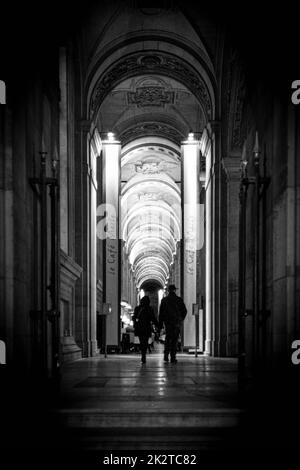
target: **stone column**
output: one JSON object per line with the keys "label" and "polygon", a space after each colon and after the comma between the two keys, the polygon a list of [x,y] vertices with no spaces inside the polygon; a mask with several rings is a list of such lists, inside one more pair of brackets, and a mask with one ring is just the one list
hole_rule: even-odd
{"label": "stone column", "polygon": [[288,130],[287,171],[287,232],[287,263],[286,261],[287,270],[287,350],[290,351],[290,346],[293,341],[300,338],[300,321],[299,314],[295,313],[300,311],[300,239],[299,235],[300,231],[300,178],[299,155],[299,141],[300,125],[296,113],[295,106],[290,106],[288,114]]}
{"label": "stone column", "polygon": [[90,123],[82,120],[79,124],[79,131],[76,135],[77,140],[76,145],[77,152],[75,160],[75,251],[76,255],[75,260],[82,269],[82,273],[80,279],[76,282],[75,306],[75,340],[82,350],[83,357],[88,357],[91,351],[90,342],[90,293],[89,289],[90,283],[90,190],[90,174],[89,145],[90,135],[89,137]]}
{"label": "stone column", "polygon": [[206,158],[206,170],[205,189],[206,193],[205,200],[205,245],[206,249],[205,262],[206,271],[205,290],[205,355],[212,355],[212,196],[213,184],[211,166],[212,168],[211,144],[211,140],[208,129],[205,129],[202,136],[200,146],[202,155]]}
{"label": "stone column", "polygon": [[240,167],[241,155],[227,157],[223,160],[223,164],[227,177],[227,234],[226,238],[227,250],[227,306],[226,310],[227,314],[227,329],[226,352],[226,356],[236,356],[238,353],[238,268],[239,246],[239,199],[240,177]]}
{"label": "stone column", "polygon": [[60,169],[59,173],[60,177],[60,241],[61,249],[67,254],[69,254],[69,245],[68,241],[69,235],[69,226],[68,222],[69,212],[69,181],[68,150],[68,93],[67,70],[67,64],[66,49],[61,47],[60,52],[60,75],[59,79],[60,87],[59,120],[59,143]]}
{"label": "stone column", "polygon": [[226,321],[227,317],[226,309],[227,301],[226,281],[227,277],[226,270],[227,255],[226,242],[226,221],[227,213],[226,190],[226,180],[224,170],[221,164],[220,130],[220,126],[218,122],[213,122],[208,125],[207,132],[210,138],[210,144],[206,152],[207,156],[210,161],[207,171],[207,176],[208,180],[206,185],[207,189],[206,207],[207,225],[206,235],[208,244],[207,249],[207,296],[209,297],[208,306],[207,319],[210,323],[211,339],[211,354],[215,356],[226,356],[227,325]]}
{"label": "stone column", "polygon": [[211,169],[212,187],[212,282],[213,286],[212,291],[212,320],[213,324],[212,335],[212,355],[219,356],[225,355],[226,343],[226,313],[222,310],[226,304],[226,294],[224,289],[226,276],[226,249],[224,249],[224,241],[222,237],[227,235],[223,230],[222,224],[224,217],[224,210],[226,212],[226,198],[224,202],[224,197],[222,176],[222,170],[219,151],[220,145],[219,125],[215,122],[212,126],[212,165]]}
{"label": "stone column", "polygon": [[0,167],[0,216],[1,220],[6,222],[0,224],[0,243],[3,248],[0,252],[0,325],[1,335],[0,340],[4,341],[6,345],[6,360],[8,364],[13,361],[13,355],[14,343],[13,339],[14,323],[14,305],[15,301],[14,290],[14,232],[14,183],[13,153],[12,142],[12,124],[11,115],[7,105],[0,108],[0,153],[3,157]]}
{"label": "stone column", "polygon": [[184,251],[183,258],[183,296],[187,309],[187,315],[184,324],[184,348],[190,348],[195,346],[195,319],[193,315],[193,304],[196,303],[197,295],[197,251],[199,248],[199,225],[200,221],[199,186],[200,154],[199,145],[199,141],[194,140],[190,134],[188,141],[183,142],[182,147],[183,169],[183,201],[184,205],[183,224],[183,247]]}
{"label": "stone column", "polygon": [[62,348],[63,362],[72,361],[81,358],[82,354],[81,350],[75,341],[74,336],[75,320],[74,316],[75,302],[75,289],[76,283],[80,277],[82,270],[73,259],[66,254],[63,250],[61,250],[60,263],[61,263],[60,268],[60,339]]}
{"label": "stone column", "polygon": [[112,139],[103,141],[103,164],[104,186],[104,200],[106,205],[107,217],[106,215],[107,233],[105,244],[105,301],[111,304],[112,313],[107,318],[106,325],[107,329],[106,333],[107,343],[108,346],[118,346],[120,338],[120,280],[119,272],[121,267],[120,262],[119,222],[119,205],[120,183],[120,163],[121,143]]}
{"label": "stone column", "polygon": [[97,229],[96,225],[97,209],[97,193],[98,189],[97,176],[97,158],[101,152],[101,143],[100,136],[95,128],[90,144],[90,183],[89,181],[90,189],[90,353],[93,357],[97,352],[97,338],[96,340],[97,332]]}

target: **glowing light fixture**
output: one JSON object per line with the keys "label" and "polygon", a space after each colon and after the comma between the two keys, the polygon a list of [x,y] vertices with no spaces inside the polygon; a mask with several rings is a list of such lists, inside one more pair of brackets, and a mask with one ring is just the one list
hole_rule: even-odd
{"label": "glowing light fixture", "polygon": [[110,142],[115,140],[114,137],[114,133],[113,132],[109,132],[107,133],[108,141],[110,141]]}
{"label": "glowing light fixture", "polygon": [[144,297],[145,296],[145,292],[144,289],[140,289],[140,299]]}
{"label": "glowing light fixture", "polygon": [[158,294],[158,308],[160,307],[161,301],[164,295],[164,291],[163,289],[159,289]]}

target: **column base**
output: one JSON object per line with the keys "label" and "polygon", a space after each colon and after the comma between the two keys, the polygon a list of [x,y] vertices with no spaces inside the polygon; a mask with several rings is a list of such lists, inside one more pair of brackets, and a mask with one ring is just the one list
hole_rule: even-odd
{"label": "column base", "polygon": [[74,336],[68,336],[63,338],[62,343],[62,347],[63,363],[77,360],[82,358],[82,352],[81,348],[77,345],[73,337]]}
{"label": "column base", "polygon": [[205,340],[205,346],[204,355],[207,356],[211,356],[212,354],[212,341],[210,340]]}
{"label": "column base", "polygon": [[227,357],[227,346],[228,348],[227,339],[225,338],[223,339],[217,340],[213,340],[212,343],[212,355],[215,357]]}
{"label": "column base", "polygon": [[79,342],[79,346],[82,350],[82,357],[90,357],[90,353],[91,349],[90,341],[81,341],[83,342]]}
{"label": "column base", "polygon": [[96,340],[92,340],[91,342],[90,340],[90,355],[93,357],[97,355],[98,353],[98,347],[97,342]]}
{"label": "column base", "polygon": [[238,333],[232,333],[232,334],[228,336],[226,346],[226,355],[229,357],[237,357],[238,355]]}

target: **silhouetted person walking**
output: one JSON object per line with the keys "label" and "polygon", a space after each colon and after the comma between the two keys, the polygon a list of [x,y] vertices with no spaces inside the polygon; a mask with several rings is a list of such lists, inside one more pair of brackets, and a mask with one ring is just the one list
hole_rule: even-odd
{"label": "silhouetted person walking", "polygon": [[164,361],[168,363],[170,354],[171,363],[176,363],[177,344],[182,323],[187,313],[187,310],[183,301],[180,297],[176,295],[176,288],[173,284],[168,286],[169,293],[161,302],[159,316],[159,329],[162,329],[163,325],[165,326],[166,338],[165,338]]}
{"label": "silhouetted person walking", "polygon": [[135,309],[133,318],[134,324],[135,335],[139,337],[140,342],[141,356],[141,361],[143,364],[146,363],[146,354],[148,346],[148,340],[151,336],[152,332],[152,324],[158,325],[157,319],[155,317],[153,310],[150,305],[150,300],[148,296],[144,296],[140,302],[140,306],[136,307]]}

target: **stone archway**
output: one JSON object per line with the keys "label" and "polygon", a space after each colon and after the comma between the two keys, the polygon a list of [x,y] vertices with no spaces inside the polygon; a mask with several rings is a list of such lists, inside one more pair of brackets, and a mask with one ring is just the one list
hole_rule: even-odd
{"label": "stone archway", "polygon": [[[168,244],[168,235],[159,246],[159,256],[141,256],[145,241],[137,237],[133,240],[132,232],[137,229],[134,222],[145,207],[149,208],[149,217],[171,214],[171,222],[179,234],[182,229],[181,220],[182,214],[170,213],[170,204],[163,202],[158,196],[169,191],[170,181],[155,181],[155,172],[163,179],[163,151],[171,162],[172,149],[177,146],[177,156],[172,163],[180,169],[180,177],[173,179],[181,194],[182,159],[180,146],[190,131],[194,131],[195,138],[199,139],[208,123],[215,119],[216,113],[215,95],[216,85],[212,63],[199,37],[192,33],[193,38],[186,39],[189,35],[188,29],[180,35],[166,35],[164,31],[158,29],[154,34],[146,31],[143,35],[129,32],[126,39],[121,36],[108,41],[103,38],[96,44],[88,66],[83,85],[82,105],[88,138],[97,130],[103,143],[108,132],[113,132],[122,148],[122,161],[131,146],[140,139],[145,140],[138,150],[143,154],[143,158],[134,157],[136,165],[134,171],[137,175],[133,181],[136,186],[136,192],[131,192],[140,199],[135,204],[127,221],[132,227],[123,239],[126,257],[122,260],[131,267],[122,270],[121,277],[129,276],[129,283],[139,288],[151,276],[164,287],[170,278],[176,278],[183,294],[182,266],[184,261],[182,249],[180,251],[181,235],[172,235],[173,241]],[[120,177],[120,186],[115,192],[121,195],[124,204],[124,194],[127,190],[126,185],[129,181],[123,178],[123,172],[131,165],[122,163],[119,167]],[[129,297],[133,308],[137,298],[137,290],[122,286],[128,293],[125,297]],[[146,172],[152,184],[156,184],[155,191],[149,190],[150,181],[142,181]],[[105,183],[101,175],[98,175],[100,192],[103,193]],[[199,172],[205,162],[199,153]],[[118,290],[118,301],[128,301]],[[147,270],[146,266],[150,259],[155,269]],[[118,246],[119,268],[121,264],[120,258],[123,247]],[[154,238],[147,237],[149,246],[154,246]],[[183,203],[180,196],[177,201],[178,207]],[[145,142],[149,143],[148,154],[145,150]],[[105,279],[103,279],[103,293],[105,290]],[[85,159],[91,163],[91,155]],[[120,321],[116,319],[113,324],[118,325]],[[158,144],[167,139],[165,145]],[[171,268],[166,270],[165,263]],[[194,302],[198,301],[195,293]],[[98,252],[104,248],[97,247]],[[211,310],[206,314],[211,316]],[[114,314],[119,317],[117,310]]]}

